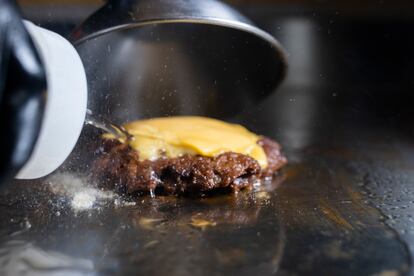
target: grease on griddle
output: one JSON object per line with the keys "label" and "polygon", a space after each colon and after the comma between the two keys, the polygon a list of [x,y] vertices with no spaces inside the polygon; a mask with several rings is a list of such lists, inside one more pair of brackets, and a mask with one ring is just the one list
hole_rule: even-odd
{"label": "grease on griddle", "polygon": [[205,230],[210,227],[213,227],[217,225],[218,224],[214,221],[207,220],[200,217],[200,214],[199,214],[194,217],[191,218],[191,222],[189,224],[194,227],[200,229],[204,231]]}

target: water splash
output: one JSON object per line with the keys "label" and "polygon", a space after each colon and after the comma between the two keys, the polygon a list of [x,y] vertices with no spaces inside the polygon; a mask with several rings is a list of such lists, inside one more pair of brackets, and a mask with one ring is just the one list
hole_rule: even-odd
{"label": "water splash", "polygon": [[97,187],[92,183],[89,182],[86,177],[82,177],[71,173],[59,173],[49,177],[46,182],[50,191],[58,197],[53,204],[57,209],[56,215],[59,216],[62,214],[58,210],[65,208],[69,205],[70,207],[75,213],[101,209],[107,206],[113,206],[116,208],[135,206],[136,202],[131,202],[127,199],[111,191],[104,190]]}
{"label": "water splash", "polygon": [[62,173],[51,176],[47,180],[49,187],[50,191],[59,196],[67,198],[70,205],[73,211],[77,212],[90,210],[95,208],[99,208],[105,205],[117,197],[113,192],[108,191],[104,191],[95,187],[91,184],[84,178],[68,173]]}
{"label": "water splash", "polygon": [[118,139],[122,140],[123,141],[128,141],[132,139],[133,137],[127,131],[124,127],[118,125],[113,123],[109,120],[101,116],[95,116],[92,112],[92,111],[88,109],[85,121],[85,124],[93,126],[113,135]]}

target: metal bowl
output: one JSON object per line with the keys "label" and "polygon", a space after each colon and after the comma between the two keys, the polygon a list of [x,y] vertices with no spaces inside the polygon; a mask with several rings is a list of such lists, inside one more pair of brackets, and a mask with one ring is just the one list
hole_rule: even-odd
{"label": "metal bowl", "polygon": [[118,123],[145,117],[176,115],[204,115],[221,118],[226,118],[248,108],[258,100],[273,92],[284,77],[286,69],[286,61],[284,52],[277,40],[267,33],[253,25],[251,21],[227,5],[215,0],[123,0],[108,2],[75,30],[72,37],[86,68],[89,85],[89,108],[95,113],[109,117],[113,122]]}

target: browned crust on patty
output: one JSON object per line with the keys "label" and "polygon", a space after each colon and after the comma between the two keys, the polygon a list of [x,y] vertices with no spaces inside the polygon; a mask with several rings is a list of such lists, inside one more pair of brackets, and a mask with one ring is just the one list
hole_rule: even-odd
{"label": "browned crust on patty", "polygon": [[223,153],[215,157],[207,157],[195,155],[185,155],[174,158],[163,158],[153,161],[147,160],[139,161],[139,153],[128,145],[114,140],[105,140],[102,150],[93,165],[93,176],[103,187],[113,189],[123,194],[147,193],[154,190],[157,194],[192,195],[202,195],[217,191],[238,191],[245,188],[250,188],[261,179],[272,177],[276,172],[288,162],[281,152],[279,144],[272,140],[264,137],[258,143],[264,150],[268,159],[268,165],[266,169],[262,170],[258,162],[249,156],[232,152]]}

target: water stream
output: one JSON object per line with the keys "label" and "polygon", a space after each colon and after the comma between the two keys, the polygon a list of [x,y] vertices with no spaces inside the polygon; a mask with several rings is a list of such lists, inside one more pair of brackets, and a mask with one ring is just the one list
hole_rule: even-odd
{"label": "water stream", "polygon": [[118,139],[122,141],[127,141],[131,139],[132,137],[126,130],[125,128],[116,124],[112,122],[108,119],[102,116],[96,115],[90,110],[88,108],[86,116],[85,123],[85,124],[93,126],[104,131],[113,135]]}

